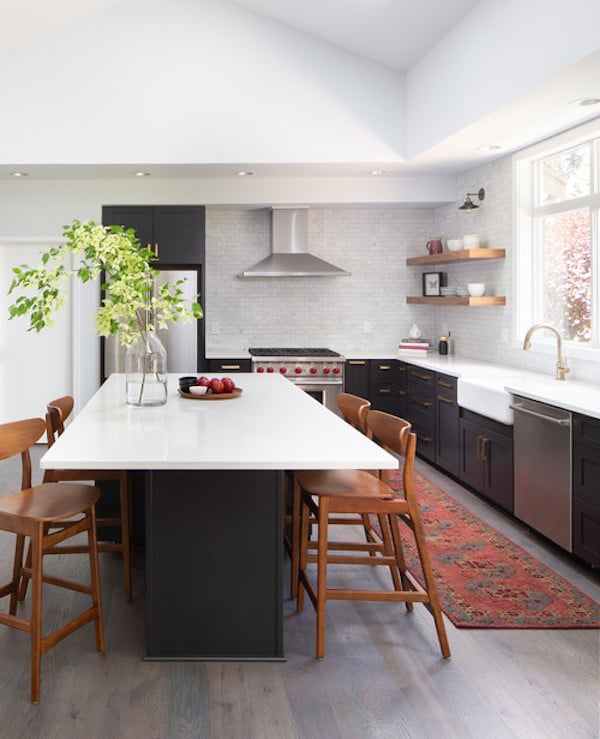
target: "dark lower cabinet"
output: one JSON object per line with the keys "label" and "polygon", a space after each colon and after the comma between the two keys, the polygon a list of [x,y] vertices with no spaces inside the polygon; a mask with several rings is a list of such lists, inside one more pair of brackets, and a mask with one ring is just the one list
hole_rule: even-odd
{"label": "dark lower cabinet", "polygon": [[457,402],[457,377],[436,373],[435,386],[435,460],[437,464],[450,474],[457,476],[459,467],[459,410]]}
{"label": "dark lower cabinet", "polygon": [[458,476],[473,489],[511,513],[513,512],[513,465],[512,428],[461,408],[459,422],[460,439],[459,444],[459,467]]}
{"label": "dark lower cabinet", "polygon": [[435,463],[435,372],[408,364],[407,372],[406,418],[412,423],[413,429],[417,437],[417,452],[421,457]]}
{"label": "dark lower cabinet", "polygon": [[352,394],[365,399],[369,398],[370,389],[369,384],[369,379],[370,359],[347,359],[345,363],[344,390],[347,393]]}
{"label": "dark lower cabinet", "polygon": [[406,367],[403,362],[396,360],[379,360],[375,359],[370,361],[369,375],[370,381],[369,393],[368,397],[374,410],[378,410],[405,418],[406,408]]}
{"label": "dark lower cabinet", "polygon": [[594,567],[600,567],[600,420],[574,413],[573,422],[573,553]]}
{"label": "dark lower cabinet", "polygon": [[206,360],[206,371],[210,372],[225,373],[251,372],[251,360],[246,358],[241,359],[210,359]]}

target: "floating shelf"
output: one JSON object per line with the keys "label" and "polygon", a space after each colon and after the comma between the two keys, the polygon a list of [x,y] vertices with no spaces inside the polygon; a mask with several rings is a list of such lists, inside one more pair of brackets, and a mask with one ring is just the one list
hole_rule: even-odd
{"label": "floating shelf", "polygon": [[470,249],[416,257],[407,258],[405,263],[409,266],[456,263],[476,260],[495,259],[505,258],[505,249],[478,248],[480,249]]}
{"label": "floating shelf", "polygon": [[407,303],[412,304],[445,305],[478,306],[498,306],[507,304],[505,296],[487,296],[477,297],[467,296],[463,297],[453,296],[443,297],[431,296],[408,296],[406,299]]}

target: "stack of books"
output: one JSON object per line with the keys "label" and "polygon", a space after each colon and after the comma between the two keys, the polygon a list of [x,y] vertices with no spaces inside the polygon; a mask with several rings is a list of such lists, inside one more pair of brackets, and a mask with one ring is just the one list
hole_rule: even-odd
{"label": "stack of books", "polygon": [[426,339],[420,339],[402,338],[398,346],[398,357],[424,357],[430,349],[430,342]]}

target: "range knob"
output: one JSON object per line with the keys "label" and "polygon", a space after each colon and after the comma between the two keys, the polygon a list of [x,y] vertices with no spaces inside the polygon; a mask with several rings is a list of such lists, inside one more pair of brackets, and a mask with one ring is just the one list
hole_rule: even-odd
{"label": "range knob", "polygon": [[295,369],[295,373],[297,374],[301,374],[302,372],[302,368],[299,366],[298,365]]}
{"label": "range knob", "polygon": [[317,368],[315,367],[311,367],[310,369],[310,373],[314,375],[317,374]]}
{"label": "range knob", "polygon": [[333,369],[333,373],[335,374],[339,374],[340,372],[340,368],[338,367],[334,367]]}
{"label": "range knob", "polygon": [[268,374],[269,373],[273,373],[274,371],[273,367],[269,366],[267,369]]}
{"label": "range knob", "polygon": [[257,368],[257,372],[260,373],[264,373],[264,371],[265,371],[263,366],[260,366]]}
{"label": "range knob", "polygon": [[331,370],[329,367],[325,367],[323,370],[323,373],[326,375],[330,374]]}
{"label": "range knob", "polygon": [[280,371],[281,374],[286,374],[287,372],[287,368],[285,366],[281,366],[279,371]]}

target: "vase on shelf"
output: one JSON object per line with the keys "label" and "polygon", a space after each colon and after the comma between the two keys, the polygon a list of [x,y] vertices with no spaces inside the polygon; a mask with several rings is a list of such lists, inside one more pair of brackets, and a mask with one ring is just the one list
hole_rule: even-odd
{"label": "vase on shelf", "polygon": [[163,344],[153,331],[144,331],[127,350],[125,361],[126,383],[126,401],[128,405],[139,406],[159,406],[165,404],[167,400],[167,353]]}

